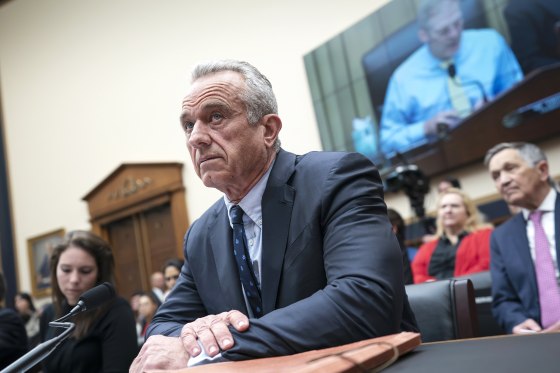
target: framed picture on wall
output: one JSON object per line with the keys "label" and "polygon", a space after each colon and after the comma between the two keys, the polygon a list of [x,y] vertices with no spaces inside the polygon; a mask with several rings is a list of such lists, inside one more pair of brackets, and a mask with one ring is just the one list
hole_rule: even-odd
{"label": "framed picture on wall", "polygon": [[32,289],[32,295],[35,297],[42,297],[50,295],[51,289],[49,259],[51,254],[55,246],[63,240],[65,233],[65,229],[59,229],[33,237],[28,239],[28,256],[29,260]]}

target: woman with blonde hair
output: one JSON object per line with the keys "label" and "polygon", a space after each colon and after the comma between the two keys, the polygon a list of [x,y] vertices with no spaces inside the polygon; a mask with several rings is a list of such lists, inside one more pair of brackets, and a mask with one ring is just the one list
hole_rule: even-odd
{"label": "woman with blonde hair", "polygon": [[489,270],[489,250],[492,227],[486,224],[482,224],[479,212],[474,203],[461,189],[449,188],[440,195],[437,204],[437,224],[436,239],[422,245],[419,249],[412,264],[413,277],[415,283],[444,279]]}

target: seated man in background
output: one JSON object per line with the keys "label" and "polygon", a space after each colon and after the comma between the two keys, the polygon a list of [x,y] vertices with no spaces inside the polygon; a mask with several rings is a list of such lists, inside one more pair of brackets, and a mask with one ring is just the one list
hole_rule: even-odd
{"label": "seated man in background", "polygon": [[560,298],[559,277],[560,241],[556,235],[560,222],[560,199],[549,174],[548,162],[545,155],[537,146],[527,143],[501,143],[489,150],[484,161],[497,188],[508,205],[520,207],[522,211],[497,228],[491,236],[491,268],[494,317],[506,332],[516,334],[532,332],[560,330]]}
{"label": "seated man in background", "polygon": [[461,189],[461,185],[459,180],[456,178],[452,176],[446,176],[445,178],[441,180],[438,184],[437,189],[439,195],[443,194],[447,189],[452,188]]}
{"label": "seated man in background", "polygon": [[424,243],[419,249],[412,263],[412,270],[415,283],[445,279],[489,270],[490,235],[493,228],[482,223],[476,205],[462,190],[454,188],[448,188],[440,194],[437,204],[437,230],[434,240]]}
{"label": "seated man in background", "polygon": [[152,288],[151,292],[152,292],[159,302],[161,304],[164,300],[165,283],[164,279],[164,275],[161,271],[157,271],[152,273],[150,277],[150,281]]}
{"label": "seated man in background", "polygon": [[485,99],[491,99],[517,82],[522,79],[521,69],[515,57],[499,33],[491,29],[469,30],[463,31],[463,17],[458,0],[422,0],[418,9],[419,38],[424,44],[397,68],[390,79],[384,104],[380,128],[381,146],[384,153],[401,152],[436,139],[438,135],[456,127],[462,119],[483,103]]}
{"label": "seated man in background", "polygon": [[195,171],[205,185],[220,190],[224,195],[189,227],[184,244],[185,263],[177,283],[147,329],[149,337],[131,368],[132,372],[156,368],[183,368],[204,350],[210,356],[231,361],[290,354],[338,345],[417,328],[404,291],[401,252],[388,220],[381,179],[374,165],[365,157],[356,153],[314,152],[298,156],[281,149],[278,137],[282,124],[270,82],[254,66],[242,61],[221,60],[198,65],[193,71],[191,87],[182,104],[181,123]]}

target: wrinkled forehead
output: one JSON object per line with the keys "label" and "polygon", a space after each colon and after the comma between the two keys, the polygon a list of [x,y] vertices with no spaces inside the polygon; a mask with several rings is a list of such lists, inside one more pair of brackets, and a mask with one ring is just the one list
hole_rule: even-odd
{"label": "wrinkled forehead", "polygon": [[240,94],[245,87],[245,82],[240,74],[232,71],[224,71],[201,77],[193,81],[185,97],[182,102],[182,109],[193,108],[199,105],[206,100],[224,101],[226,103],[231,103],[238,100]]}
{"label": "wrinkled forehead", "polygon": [[458,2],[450,1],[444,1],[431,13],[428,19],[426,24],[427,28],[435,32],[439,32],[454,24],[458,21],[462,19],[462,13]]}
{"label": "wrinkled forehead", "polygon": [[488,165],[490,171],[494,170],[498,170],[502,169],[508,165],[523,165],[530,166],[517,149],[507,148],[500,151],[493,156],[490,160]]}

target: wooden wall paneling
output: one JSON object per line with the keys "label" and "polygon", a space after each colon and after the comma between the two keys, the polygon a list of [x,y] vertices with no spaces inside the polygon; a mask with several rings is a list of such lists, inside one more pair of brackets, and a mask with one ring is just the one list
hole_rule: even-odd
{"label": "wooden wall paneling", "polygon": [[122,296],[130,296],[134,290],[150,290],[149,278],[152,272],[159,270],[166,260],[173,257],[182,257],[182,246],[183,236],[188,226],[185,192],[182,180],[182,163],[138,163],[134,164],[122,164],[82,198],[87,202],[93,231],[108,240],[114,249],[117,288]]}
{"label": "wooden wall paneling", "polygon": [[144,256],[149,260],[147,264],[147,269],[150,274],[156,271],[160,271],[163,265],[168,259],[176,257],[176,243],[173,224],[173,220],[169,203],[161,206],[151,209],[141,214],[142,231],[144,240],[144,247],[148,249]]}
{"label": "wooden wall paneling", "polygon": [[146,272],[146,266],[137,227],[139,223],[137,217],[132,216],[113,222],[106,227],[109,241],[113,247],[113,253],[115,261],[115,280],[118,293],[125,297],[129,297],[135,290],[149,289],[148,275]]}

